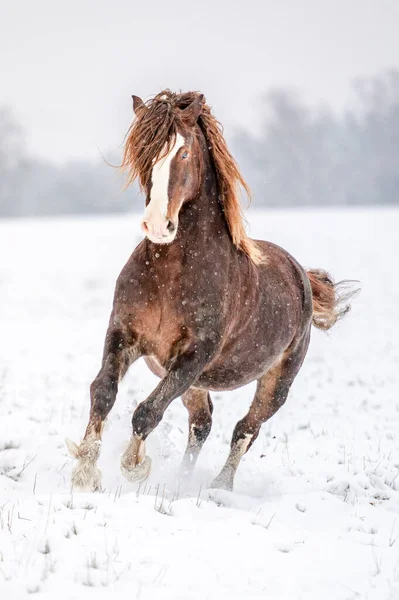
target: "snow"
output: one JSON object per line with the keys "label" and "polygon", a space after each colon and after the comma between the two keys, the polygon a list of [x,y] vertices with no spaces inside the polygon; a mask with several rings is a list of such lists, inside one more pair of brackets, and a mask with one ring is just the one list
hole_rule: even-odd
{"label": "snow", "polygon": [[397,274],[399,211],[393,209],[272,211],[250,214],[252,236],[273,240],[288,249],[304,265],[329,269],[336,278],[360,278],[363,291],[354,303],[352,312],[327,335],[314,330],[308,356],[284,407],[264,426],[258,439],[242,461],[233,493],[206,488],[225,461],[234,424],[246,413],[255,385],[224,394],[214,394],[214,425],[191,482],[179,482],[177,471],[185,446],[188,426],[186,409],[176,399],[147,443],[154,464],[148,483],[138,486],[124,480],[118,462],[129,440],[131,415],[135,404],[145,398],[156,382],[142,361],[130,368],[105,429],[100,463],[105,491],[100,494],[70,494],[70,476],[74,461],[67,455],[65,436],[80,442],[87,422],[89,402],[88,388],[99,367],[116,276],[139,239],[139,216],[0,222],[0,597],[6,600],[70,598],[102,600],[113,594],[120,600],[254,598],[322,600],[399,600],[399,400],[398,391],[399,284]]}

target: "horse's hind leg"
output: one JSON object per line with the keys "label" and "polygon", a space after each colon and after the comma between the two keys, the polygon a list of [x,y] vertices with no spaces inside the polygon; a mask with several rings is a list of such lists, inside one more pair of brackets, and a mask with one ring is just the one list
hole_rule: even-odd
{"label": "horse's hind leg", "polygon": [[191,388],[183,394],[182,400],[189,413],[189,430],[187,447],[182,462],[181,469],[182,475],[189,475],[192,471],[198,458],[200,451],[210,432],[212,424],[212,419],[213,405],[208,391],[195,388]]}
{"label": "horse's hind leg", "polygon": [[83,440],[79,446],[67,439],[67,445],[70,453],[79,460],[72,473],[72,488],[93,491],[101,489],[101,474],[96,465],[100,452],[102,432],[105,420],[113,406],[116,398],[119,383],[131,363],[138,358],[139,354],[130,335],[120,329],[110,328],[107,333],[105,343],[102,366],[97,376],[90,387],[91,406],[89,420]]}
{"label": "horse's hind leg", "polygon": [[283,405],[286,399],[291,385],[300,368],[305,357],[309,341],[309,334],[306,334],[299,343],[290,346],[272,367],[259,379],[254,399],[246,416],[237,423],[233,433],[229,456],[219,475],[212,482],[211,487],[219,488],[233,490],[234,477],[242,457],[252,445],[259,433],[262,424],[275,414],[278,409]]}

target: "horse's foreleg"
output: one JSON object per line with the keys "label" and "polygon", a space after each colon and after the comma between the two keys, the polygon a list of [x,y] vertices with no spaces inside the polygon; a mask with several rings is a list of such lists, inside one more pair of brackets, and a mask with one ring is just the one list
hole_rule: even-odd
{"label": "horse's foreleg", "polygon": [[182,400],[189,413],[189,430],[187,447],[182,462],[181,469],[182,475],[189,475],[192,471],[198,458],[200,451],[210,432],[212,424],[212,419],[213,405],[208,391],[192,388],[182,395]]}
{"label": "horse's foreleg", "polygon": [[290,347],[266,373],[259,379],[254,399],[246,416],[238,422],[234,430],[231,443],[229,456],[219,475],[213,481],[210,487],[233,490],[234,478],[242,456],[246,453],[258,436],[262,424],[272,417],[285,402],[291,385],[301,366],[307,350],[309,339],[307,334],[294,348]]}
{"label": "horse's foreleg", "polygon": [[97,466],[97,462],[100,452],[102,432],[105,420],[115,402],[119,383],[131,363],[139,357],[139,353],[130,335],[118,329],[110,328],[107,333],[104,350],[102,367],[90,388],[91,406],[89,420],[83,440],[79,446],[71,442],[66,442],[71,453],[79,461],[72,472],[72,484],[73,488],[93,491],[101,489],[101,474]]}
{"label": "horse's foreleg", "polygon": [[145,479],[149,474],[151,463],[150,458],[145,455],[145,440],[161,420],[166,409],[175,398],[184,394],[195,382],[207,363],[207,353],[201,345],[197,344],[178,356],[173,362],[168,373],[146,400],[137,406],[132,418],[132,436],[128,447],[122,457],[121,464],[122,473],[129,481],[139,481]]}

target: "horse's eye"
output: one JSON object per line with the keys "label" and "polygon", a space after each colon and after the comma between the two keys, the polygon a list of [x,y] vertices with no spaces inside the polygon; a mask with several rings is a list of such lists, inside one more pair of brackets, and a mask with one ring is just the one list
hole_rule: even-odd
{"label": "horse's eye", "polygon": [[182,154],[181,158],[184,159],[188,158],[188,152],[186,151]]}

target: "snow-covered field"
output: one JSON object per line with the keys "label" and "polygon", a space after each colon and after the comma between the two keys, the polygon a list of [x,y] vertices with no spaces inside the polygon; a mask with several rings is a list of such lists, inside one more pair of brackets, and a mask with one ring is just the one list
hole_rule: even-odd
{"label": "snow-covered field", "polygon": [[252,235],[279,242],[306,266],[328,268],[336,278],[360,278],[363,288],[350,314],[327,335],[314,330],[310,351],[285,406],[263,428],[262,433],[241,464],[234,493],[206,489],[224,461],[235,422],[246,413],[254,386],[223,394],[214,394],[214,425],[191,483],[179,484],[177,471],[187,436],[187,414],[179,399],[173,403],[147,445],[154,467],[146,486],[127,483],[119,471],[119,459],[129,438],[132,409],[156,384],[142,361],[130,368],[107,424],[100,463],[105,491],[101,494],[71,494],[69,482],[73,461],[67,454],[64,437],[80,440],[87,422],[89,402],[88,388],[99,367],[115,279],[139,239],[138,217],[0,222],[0,599],[15,600],[34,594],[37,598],[171,600],[253,598],[320,600],[399,600],[399,279],[397,274],[399,210],[383,210],[254,212],[250,217]]}

